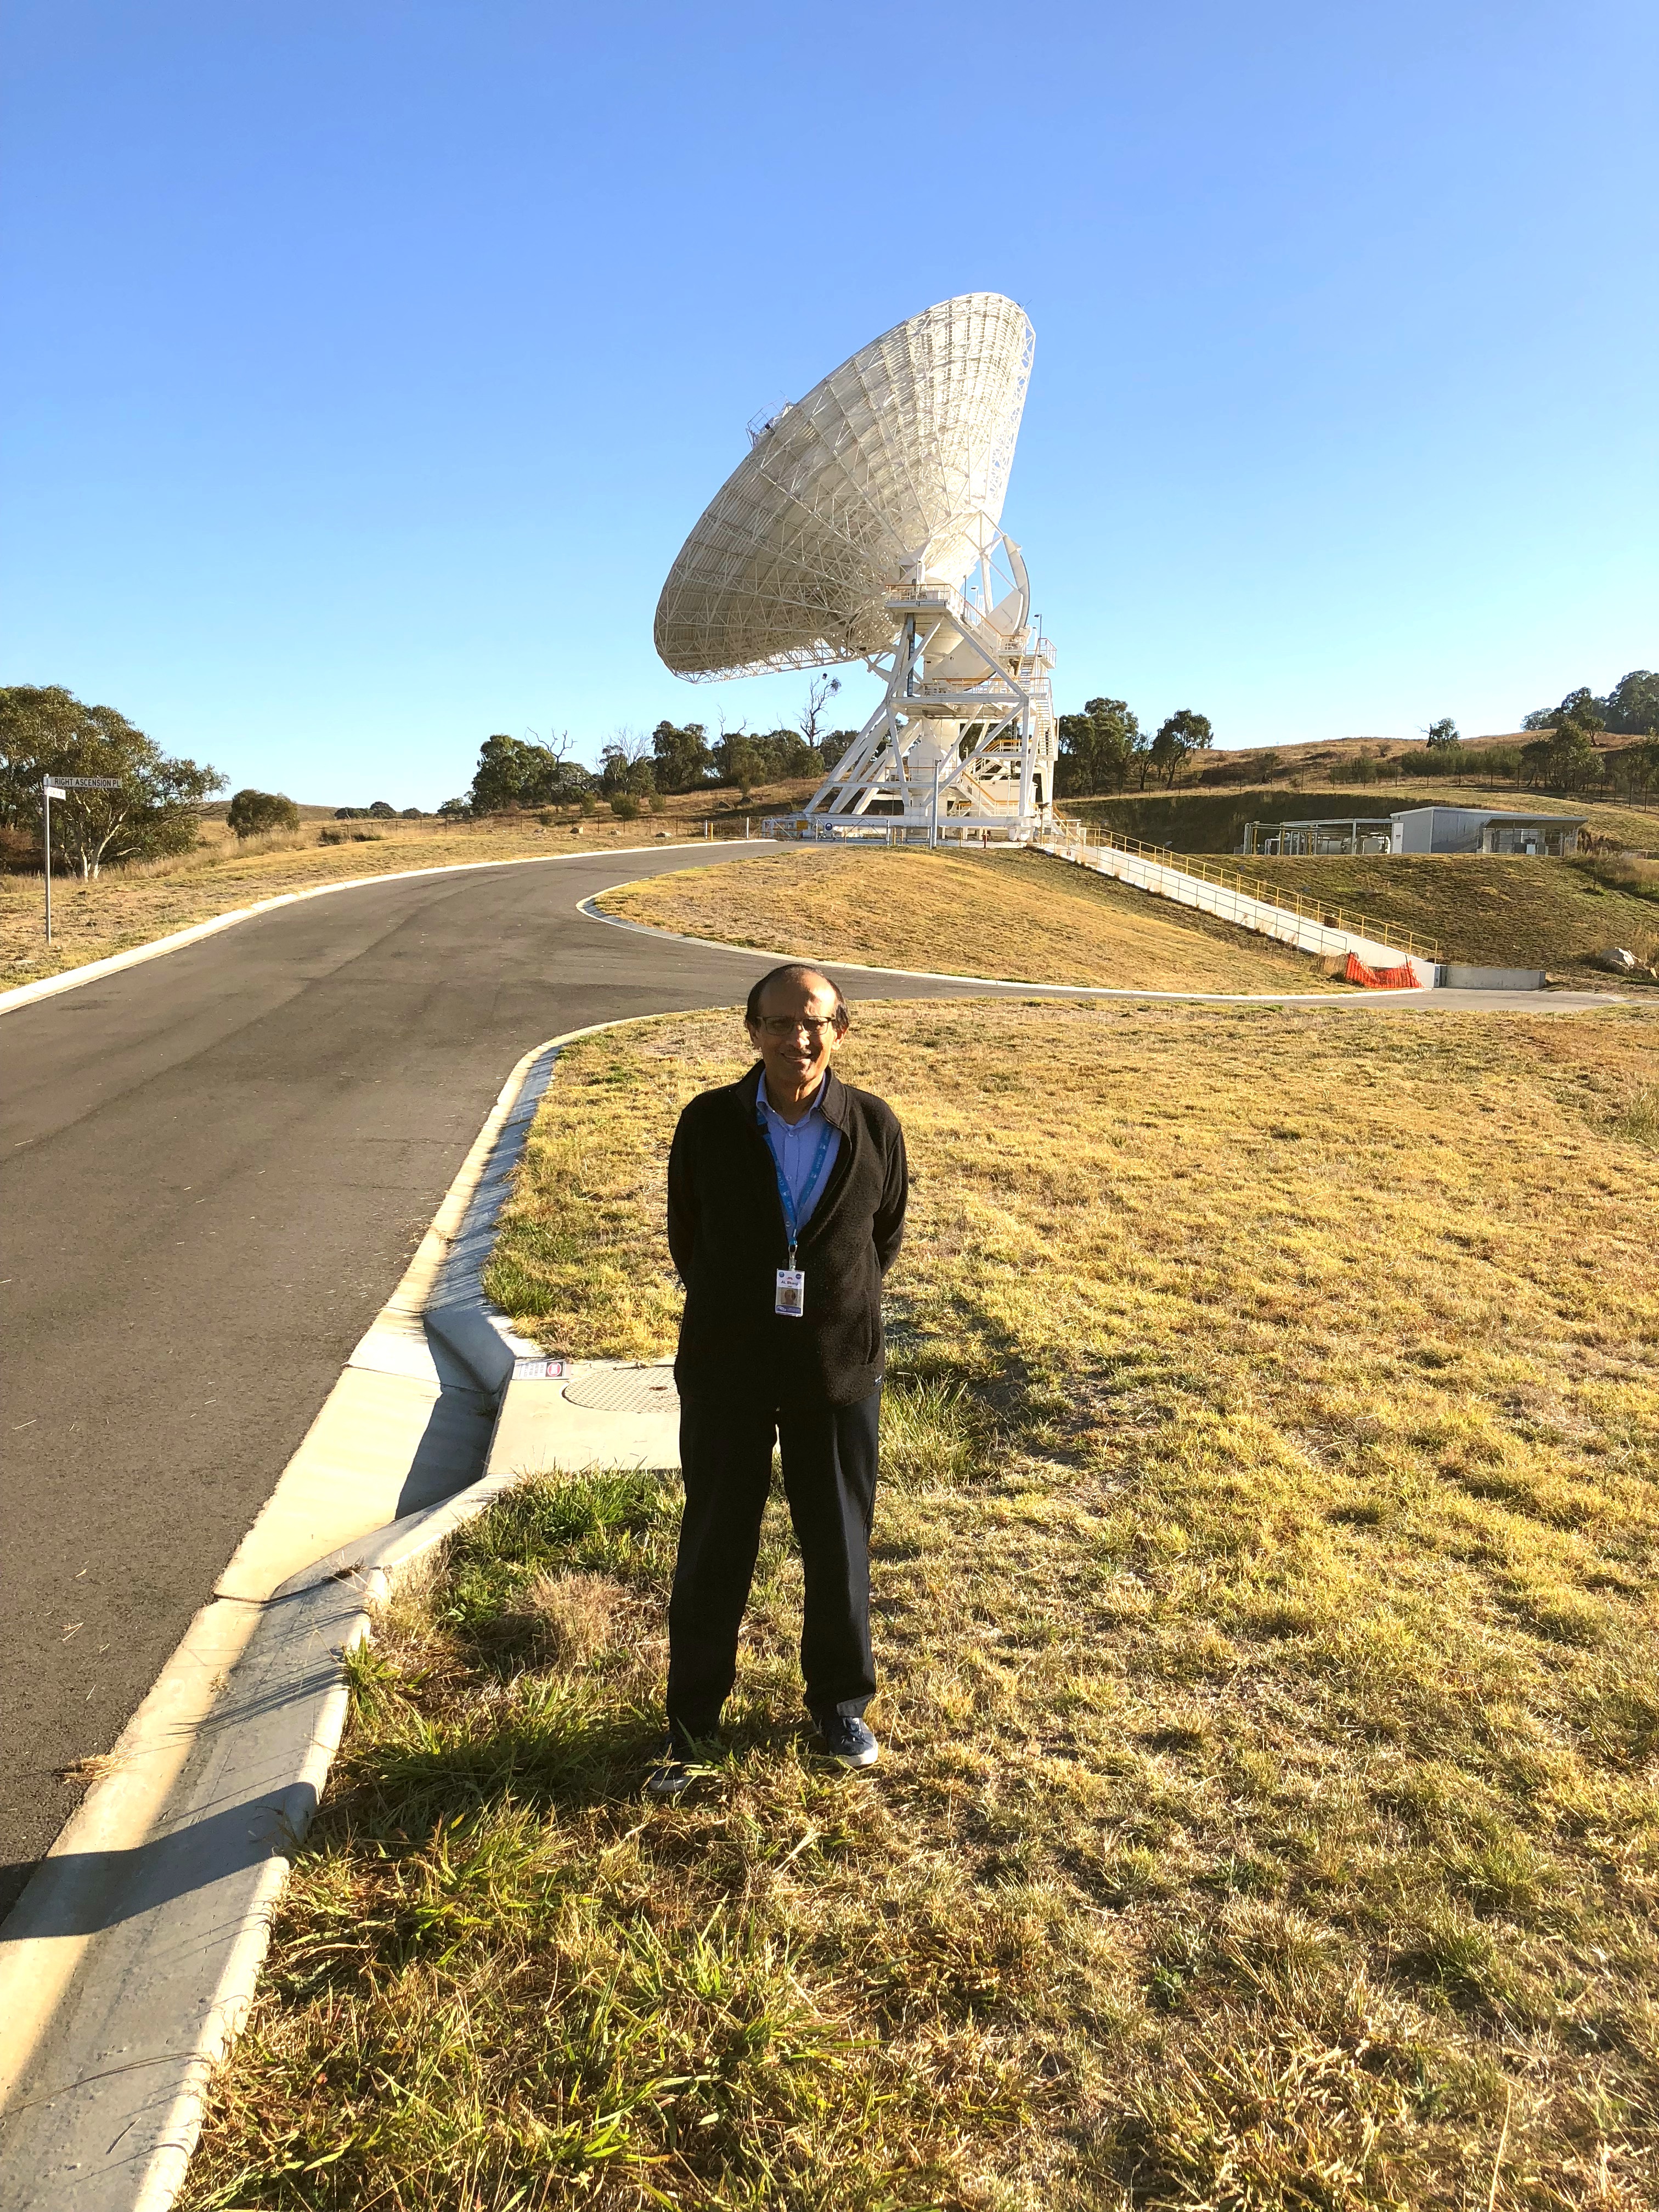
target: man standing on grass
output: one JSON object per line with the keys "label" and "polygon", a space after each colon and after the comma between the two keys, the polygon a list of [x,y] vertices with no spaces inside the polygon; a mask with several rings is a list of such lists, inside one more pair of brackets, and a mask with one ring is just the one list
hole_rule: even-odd
{"label": "man standing on grass", "polygon": [[869,1620],[868,1547],[876,1482],[883,1354],[880,1285],[900,1246],[908,1188],[902,1133],[890,1107],[872,1095],[842,1084],[829,1066],[849,1024],[842,992],[816,969],[794,963],[771,970],[750,992],[745,1022],[758,1061],[739,1082],[701,1094],[681,1114],[668,1168],[668,1242],[687,1295],[674,1373],[680,1395],[684,1509],[670,1607],[669,1742],[650,1788],[669,1796],[686,1787],[699,1753],[713,1741],[735,1676],[738,1638],[755,1565],[775,1439],[805,1579],[801,1659],[807,1705],[830,1756],[848,1768],[872,1765],[879,1746],[861,1717],[875,1689]]}

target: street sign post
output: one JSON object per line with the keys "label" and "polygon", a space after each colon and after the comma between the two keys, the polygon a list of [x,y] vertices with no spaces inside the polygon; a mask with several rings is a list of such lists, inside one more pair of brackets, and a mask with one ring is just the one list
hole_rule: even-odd
{"label": "street sign post", "polygon": [[49,946],[52,941],[51,809],[52,799],[64,800],[70,790],[112,790],[121,788],[120,778],[61,775],[42,777],[46,941]]}

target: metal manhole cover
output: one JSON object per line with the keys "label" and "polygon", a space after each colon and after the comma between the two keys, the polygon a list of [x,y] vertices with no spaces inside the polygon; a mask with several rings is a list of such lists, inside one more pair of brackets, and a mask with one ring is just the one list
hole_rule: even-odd
{"label": "metal manhole cover", "polygon": [[571,1402],[589,1409],[628,1413],[664,1413],[675,1412],[678,1401],[671,1367],[664,1364],[644,1367],[593,1368],[564,1385],[563,1395]]}

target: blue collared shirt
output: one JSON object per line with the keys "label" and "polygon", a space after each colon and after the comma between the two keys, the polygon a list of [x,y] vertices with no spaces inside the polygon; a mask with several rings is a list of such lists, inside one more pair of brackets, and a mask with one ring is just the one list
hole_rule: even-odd
{"label": "blue collared shirt", "polygon": [[[841,1132],[827,1123],[822,1109],[825,1076],[806,1114],[792,1125],[770,1106],[763,1074],[757,1091],[757,1104],[770,1148],[794,1206],[798,1227],[804,1229],[815,1210],[829,1182],[839,1152]],[[819,1174],[810,1193],[805,1189],[817,1154],[819,1140],[827,1127],[830,1138]]]}

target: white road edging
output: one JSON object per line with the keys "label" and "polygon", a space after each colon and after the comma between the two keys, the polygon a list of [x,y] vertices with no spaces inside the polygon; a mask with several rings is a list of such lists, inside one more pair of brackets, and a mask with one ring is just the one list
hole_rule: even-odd
{"label": "white road edging", "polygon": [[[1286,1006],[1378,1013],[1413,1009],[1457,1012],[1565,1013],[1601,1010],[1632,1003],[1614,992],[1539,992],[1425,985],[1395,989],[1243,994],[1164,991],[1148,988],[1052,984],[929,971],[879,968],[819,954],[816,957],[827,969],[908,980],[945,982],[982,989],[986,994],[1122,1001],[1243,1005],[1271,1009]],[[595,901],[638,878],[610,886],[578,902],[578,910],[589,919],[648,937],[755,959],[800,960],[810,956],[784,949],[739,945],[634,921],[599,909]],[[1393,961],[1407,957],[1381,947]]]}
{"label": "white road edging", "polygon": [[[234,909],[146,944],[0,992],[0,1015],[185,947],[220,932],[293,903],[342,892],[438,875],[591,859],[595,854],[586,851],[564,854],[531,854],[511,859],[442,865],[312,886]],[[632,852],[656,853],[704,847],[708,840],[688,840],[650,847],[602,848],[619,854]]]}
{"label": "white road edging", "polygon": [[165,2212],[181,2187],[212,2073],[245,2021],[290,1861],[318,1804],[349,1711],[343,1661],[392,1583],[521,1476],[490,1473],[486,1452],[493,1426],[447,1449],[482,1474],[451,1495],[396,1518],[387,1510],[455,1400],[493,1406],[520,1355],[532,1352],[484,1303],[477,1279],[523,1139],[559,1048],[616,1022],[570,1031],[537,1047],[514,1067],[398,1288],[367,1332],[271,1496],[0,1932],[0,2212]]}
{"label": "white road edging", "polygon": [[[1256,1004],[1347,1004],[1358,995],[1335,992],[1237,994],[1065,984],[885,967],[820,955],[825,967],[863,974],[983,988],[986,991],[1069,998],[1085,997],[1111,1000]],[[672,942],[745,957],[783,962],[809,957],[797,951],[741,945],[641,923],[599,909],[596,901],[641,879],[628,878],[579,901],[577,910],[589,919],[614,927]]]}

